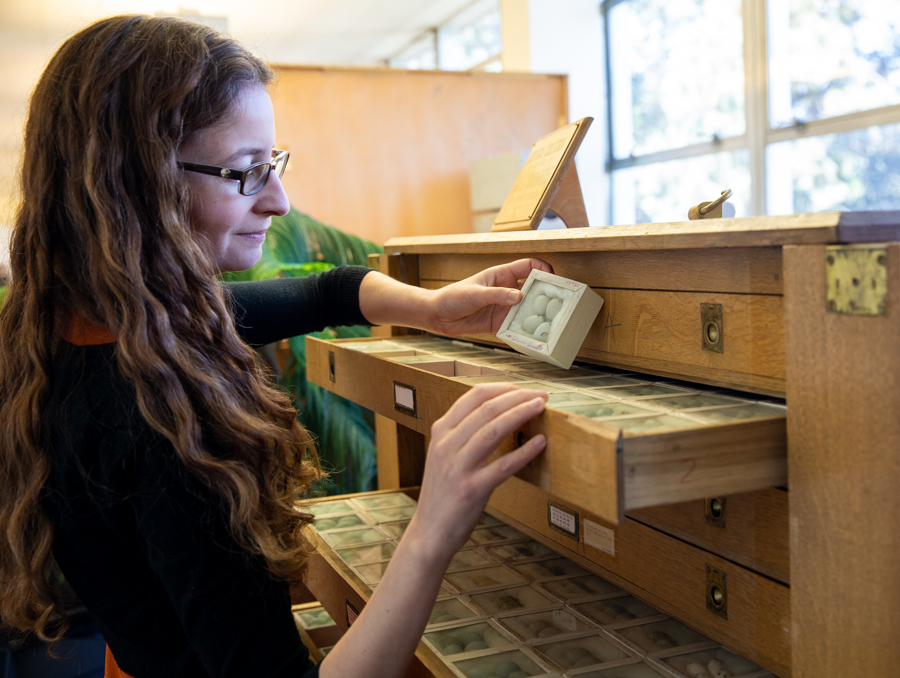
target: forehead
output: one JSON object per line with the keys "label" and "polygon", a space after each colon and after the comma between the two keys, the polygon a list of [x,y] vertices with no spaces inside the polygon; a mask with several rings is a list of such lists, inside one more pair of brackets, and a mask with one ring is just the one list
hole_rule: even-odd
{"label": "forehead", "polygon": [[198,131],[185,143],[182,149],[183,160],[211,163],[222,163],[237,156],[243,152],[250,154],[266,153],[271,150],[275,142],[274,114],[271,100],[265,88],[256,84],[242,90],[221,120],[215,125]]}

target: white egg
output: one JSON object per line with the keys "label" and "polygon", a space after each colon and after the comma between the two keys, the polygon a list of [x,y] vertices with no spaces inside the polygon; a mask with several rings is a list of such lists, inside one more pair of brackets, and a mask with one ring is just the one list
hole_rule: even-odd
{"label": "white egg", "polygon": [[709,662],[707,667],[710,674],[712,674],[713,678],[732,678],[733,675],[720,660],[713,659]]}
{"label": "white egg", "polygon": [[560,299],[556,298],[551,299],[547,305],[545,314],[548,319],[551,320],[557,315],[562,308],[563,303]]}
{"label": "white egg", "polygon": [[543,315],[545,312],[549,301],[550,301],[549,297],[543,294],[540,294],[535,298],[534,303],[534,309],[537,314]]}
{"label": "white egg", "polygon": [[523,322],[522,327],[524,331],[529,334],[533,334],[536,328],[544,322],[544,318],[540,315],[531,315],[526,318]]}
{"label": "white egg", "polygon": [[551,331],[551,325],[549,322],[545,322],[540,325],[536,329],[533,336],[537,339],[541,341],[548,341]]}
{"label": "white egg", "polygon": [[686,667],[686,671],[691,678],[712,678],[707,670],[703,665],[696,662],[691,662]]}

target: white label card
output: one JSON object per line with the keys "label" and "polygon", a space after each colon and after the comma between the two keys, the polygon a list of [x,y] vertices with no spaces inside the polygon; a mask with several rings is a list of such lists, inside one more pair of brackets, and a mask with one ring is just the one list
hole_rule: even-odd
{"label": "white label card", "polygon": [[615,531],[588,520],[584,520],[584,541],[586,545],[589,545],[611,556],[615,556]]}
{"label": "white label card", "polygon": [[396,404],[411,410],[415,410],[415,401],[413,389],[396,383],[394,384],[395,404]]}
{"label": "white label card", "polygon": [[568,533],[575,538],[577,538],[577,529],[576,516],[551,505],[549,508],[549,517],[551,524],[563,531]]}

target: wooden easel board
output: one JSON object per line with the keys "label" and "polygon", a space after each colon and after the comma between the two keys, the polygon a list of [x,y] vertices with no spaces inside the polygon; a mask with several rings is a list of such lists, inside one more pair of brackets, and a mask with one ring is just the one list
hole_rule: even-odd
{"label": "wooden easel board", "polygon": [[[577,198],[581,205],[580,212],[584,212],[583,203],[573,163],[574,157],[593,118],[584,118],[576,122],[565,126],[543,137],[537,141],[495,220],[493,230],[501,231],[534,229],[538,226],[560,190],[566,183],[566,198],[572,198],[567,194],[577,191]],[[569,227],[587,225],[585,216],[582,223],[570,224],[563,214],[558,214]]]}

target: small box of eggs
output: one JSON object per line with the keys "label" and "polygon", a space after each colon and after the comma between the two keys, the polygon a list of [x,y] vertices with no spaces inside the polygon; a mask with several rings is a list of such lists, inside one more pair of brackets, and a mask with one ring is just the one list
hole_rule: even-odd
{"label": "small box of eggs", "polygon": [[571,366],[591,326],[602,308],[604,300],[585,284],[541,271],[533,269],[522,287],[523,299],[511,309],[496,336],[519,352],[566,369]]}

